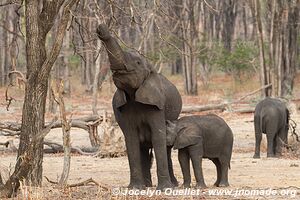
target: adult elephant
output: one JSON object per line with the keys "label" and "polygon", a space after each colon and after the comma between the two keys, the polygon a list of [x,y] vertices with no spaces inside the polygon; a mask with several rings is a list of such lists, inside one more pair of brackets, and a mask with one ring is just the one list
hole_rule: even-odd
{"label": "adult elephant", "polygon": [[98,36],[103,42],[106,48],[108,55],[114,83],[117,88],[112,101],[113,108],[116,119],[125,137],[127,151],[130,169],[130,188],[136,188],[140,189],[146,186],[152,186],[150,170],[151,166],[151,149],[154,149],[157,167],[157,174],[158,180],[157,189],[162,189],[172,187],[178,183],[173,173],[171,157],[171,148],[167,148],[166,143],[166,120],[173,120],[177,119],[181,111],[182,105],[182,99],[176,87],[162,75],[157,73],[149,63],[139,54],[132,52],[123,51],[116,39],[111,36],[106,25],[100,24],[97,29]]}
{"label": "adult elephant", "polygon": [[260,146],[262,138],[262,133],[265,133],[267,137],[267,157],[273,157],[281,155],[281,150],[283,143],[287,143],[288,139],[289,119],[289,111],[284,103],[278,99],[268,97],[258,103],[255,109],[254,117],[255,139],[256,139],[255,144],[255,151],[254,158],[260,158]]}

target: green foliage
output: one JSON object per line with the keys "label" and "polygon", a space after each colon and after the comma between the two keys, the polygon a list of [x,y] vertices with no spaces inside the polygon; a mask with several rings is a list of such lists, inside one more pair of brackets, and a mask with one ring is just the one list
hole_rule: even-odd
{"label": "green foliage", "polygon": [[170,45],[171,43],[172,44],[178,47],[179,46],[180,48],[180,43],[178,39],[174,36],[175,37],[170,37],[169,39],[170,44],[169,44],[162,43],[160,46],[160,47],[155,48],[155,51],[147,52],[147,57],[152,61],[150,62],[155,63],[160,60],[162,62],[171,62],[177,58],[175,57],[179,57],[180,55],[177,49],[174,47]]}
{"label": "green foliage", "polygon": [[76,55],[72,55],[68,57],[70,66],[72,66],[72,68],[78,68],[76,67],[80,66],[81,60],[80,56]]}
{"label": "green foliage", "polygon": [[220,44],[214,45],[212,49],[209,52],[211,58],[213,58],[207,61],[212,65],[215,66],[220,70],[230,74],[234,76],[235,79],[240,81],[243,74],[247,73],[250,74],[255,71],[254,69],[256,68],[258,64],[256,59],[258,56],[258,48],[253,45],[255,44],[246,42],[240,41],[236,41],[231,52],[226,49]]}

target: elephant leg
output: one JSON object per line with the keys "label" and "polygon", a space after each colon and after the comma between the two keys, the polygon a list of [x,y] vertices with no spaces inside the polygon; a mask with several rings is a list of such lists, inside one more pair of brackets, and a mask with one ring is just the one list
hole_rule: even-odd
{"label": "elephant leg", "polygon": [[146,187],[152,187],[151,172],[150,173],[152,159],[151,152],[149,152],[150,148],[141,147],[141,158],[142,170],[144,181],[144,185],[145,183]]}
{"label": "elephant leg", "polygon": [[167,150],[166,145],[166,126],[165,122],[164,115],[161,115],[155,114],[150,116],[152,121],[151,122],[150,126],[152,134],[151,133],[152,147],[153,145],[156,160],[158,181],[157,188],[159,190],[163,190],[167,188],[171,188],[174,187],[170,180],[170,176],[168,166]]}
{"label": "elephant leg", "polygon": [[221,187],[225,187],[229,186],[228,177],[229,162],[231,162],[226,159],[220,158],[219,160],[221,167],[221,175],[220,182],[218,186]]}
{"label": "elephant leg", "polygon": [[287,136],[288,134],[288,129],[286,127],[282,127],[284,128],[281,128],[278,132],[276,139],[276,143],[275,154],[277,156],[281,156],[282,154],[282,149],[288,142]]}
{"label": "elephant leg", "polygon": [[183,185],[184,188],[189,188],[190,186],[191,181],[190,166],[190,159],[188,150],[185,148],[183,149],[179,149],[178,154],[178,158],[180,165],[184,180]]}
{"label": "elephant leg", "polygon": [[267,157],[275,157],[274,148],[274,142],[275,136],[272,132],[268,132],[266,133],[267,137]]}
{"label": "elephant leg", "polygon": [[260,147],[262,138],[262,134],[261,129],[260,120],[259,116],[255,116],[254,118],[255,138],[255,153],[253,157],[254,158],[260,158]]}
{"label": "elephant leg", "polygon": [[201,153],[202,145],[194,145],[189,147],[189,152],[192,162],[194,173],[196,180],[196,187],[205,188],[207,187],[204,181],[203,173],[202,168],[202,156],[203,154]]}
{"label": "elephant leg", "polygon": [[125,139],[126,148],[129,165],[130,171],[130,182],[128,186],[129,188],[133,188],[142,189],[145,187],[143,178],[141,162],[141,158],[140,143],[138,135],[138,130],[136,124],[132,122],[129,118],[130,113],[125,115],[120,113],[119,110],[114,108],[114,113],[117,121],[124,135]]}
{"label": "elephant leg", "polygon": [[221,174],[222,176],[221,170],[221,166],[220,162],[218,158],[215,158],[211,159],[214,164],[215,164],[217,172],[217,179],[215,183],[213,184],[218,187],[220,183],[221,179]]}
{"label": "elephant leg", "polygon": [[178,182],[174,174],[172,161],[171,157],[172,147],[167,147],[167,153],[168,161],[168,165],[170,177],[172,184],[176,187],[178,186]]}
{"label": "elephant leg", "polygon": [[130,183],[128,187],[131,188],[143,189],[145,186],[143,178],[141,162],[141,158],[140,143],[138,138],[138,134],[137,130],[132,128],[133,129],[124,128],[124,126],[121,127],[125,137],[126,148],[127,152],[130,170]]}

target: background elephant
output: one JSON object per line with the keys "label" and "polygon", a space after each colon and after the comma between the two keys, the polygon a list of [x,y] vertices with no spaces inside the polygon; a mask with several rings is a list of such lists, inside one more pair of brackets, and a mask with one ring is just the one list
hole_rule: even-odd
{"label": "background elephant", "polygon": [[254,158],[260,158],[260,146],[262,137],[262,133],[265,133],[267,137],[267,157],[273,157],[281,155],[281,151],[282,143],[287,143],[288,139],[289,119],[289,111],[284,103],[278,99],[268,97],[263,100],[256,105],[254,116],[255,140],[255,151]]}
{"label": "background elephant", "polygon": [[217,179],[214,185],[220,187],[225,186],[229,186],[228,179],[228,168],[230,168],[230,164],[233,142],[233,134],[230,128],[224,120],[216,115],[210,114],[211,115],[199,116],[186,116],[174,121],[174,122],[167,121],[167,145],[171,145],[175,149],[179,149],[178,156],[184,179],[183,187],[190,187],[191,180],[190,169],[190,160],[191,158],[196,181],[197,187],[206,187],[203,176],[202,167],[202,158],[208,158],[216,165],[217,173]]}
{"label": "background elephant", "polygon": [[130,182],[129,187],[140,188],[152,185],[150,170],[151,164],[151,149],[154,149],[157,166],[158,183],[157,188],[160,189],[171,187],[177,185],[177,181],[173,173],[171,157],[171,146],[167,150],[166,141],[166,120],[173,120],[177,119],[182,107],[182,99],[176,87],[162,75],[157,73],[147,61],[139,54],[132,52],[123,51],[115,39],[110,34],[107,26],[102,24],[98,27],[97,32],[98,36],[103,42],[106,48],[108,55],[114,83],[117,88],[113,98],[113,109],[118,123],[124,134],[130,168]]}

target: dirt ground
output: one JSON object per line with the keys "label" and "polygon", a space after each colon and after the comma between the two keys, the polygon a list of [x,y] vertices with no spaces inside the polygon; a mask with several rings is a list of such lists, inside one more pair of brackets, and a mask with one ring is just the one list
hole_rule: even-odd
{"label": "dirt ground", "polygon": [[[217,188],[212,186],[217,176],[215,166],[208,160],[203,160],[203,173],[208,188],[204,190],[181,191],[177,188],[171,194],[155,195],[154,199],[300,199],[300,158],[287,154],[280,158],[266,158],[266,137],[263,137],[261,159],[253,159],[254,147],[255,142],[254,137],[253,114],[239,114],[232,112],[213,112],[224,118],[234,132],[234,145],[229,176],[230,188]],[[151,193],[147,190],[148,194],[140,196],[127,195],[126,187],[129,182],[129,169],[127,157],[109,158],[102,158],[90,156],[83,156],[72,154],[70,174],[68,184],[78,183],[92,178],[104,188],[93,185],[67,188],[61,188],[50,183],[44,178],[42,188],[26,187],[22,185],[18,199],[153,199]],[[258,79],[250,80],[242,85],[233,83],[222,76],[214,78],[209,89],[201,88],[201,95],[195,96],[183,96],[183,105],[196,105],[215,104],[239,98],[260,87]],[[10,90],[10,94],[16,99],[6,112],[5,88],[0,88],[0,121],[20,122],[22,105],[24,92],[14,88]],[[66,109],[75,117],[85,116],[91,114],[92,97],[82,92],[74,91],[71,98],[66,98]],[[53,181],[58,181],[63,168],[63,154],[45,154],[43,165],[43,175]],[[13,170],[16,160],[16,154],[3,152],[0,145],[0,170],[5,181]],[[90,147],[90,142],[86,131],[78,129],[71,129],[72,146],[85,147]],[[98,110],[111,110],[111,103],[112,93],[102,92],[99,95]],[[300,100],[299,87],[295,87],[295,94],[293,98],[295,103],[291,117],[298,125],[300,122],[300,115],[295,110],[299,110]],[[47,135],[46,140],[62,143],[61,129],[54,129]],[[183,180],[177,157],[177,152],[173,151],[173,161],[175,173],[179,182]],[[255,100],[259,99],[258,95],[247,99],[244,105],[240,104],[240,109],[251,104],[255,105]],[[183,82],[172,76],[172,80],[183,94]],[[155,161],[152,168],[153,184],[157,183]],[[297,76],[296,85],[300,85],[300,76]],[[54,117],[47,113],[47,122]],[[8,138],[0,137],[0,141],[7,141]],[[300,130],[298,126],[296,131],[300,134]],[[121,190],[122,194],[115,195]],[[16,146],[18,140],[14,140]],[[206,114],[202,112],[197,114]]]}
{"label": "dirt ground", "polygon": [[[207,199],[300,199],[300,160],[294,157],[288,156],[281,158],[266,158],[265,148],[266,144],[265,136],[263,139],[261,159],[253,159],[254,140],[253,119],[252,114],[242,114],[223,113],[222,115],[232,129],[234,134],[234,147],[229,176],[230,188],[217,188],[212,186],[216,178],[216,170],[214,165],[208,160],[204,160],[203,165],[203,171],[208,188],[200,191],[206,193],[199,196],[189,196],[185,197],[181,195],[171,197],[167,195],[163,196],[156,196],[157,199],[173,198],[184,199],[198,198]],[[129,182],[129,169],[127,157],[111,158],[101,158],[86,156],[72,155],[69,183],[77,183],[92,178],[97,182],[114,189],[107,192],[96,186],[88,186],[75,188],[63,189],[58,188],[48,182],[44,177],[42,189],[25,188],[21,189],[24,196],[27,190],[31,190],[31,198],[36,199],[60,199],[64,198],[69,199],[118,199],[131,198],[136,199],[136,196],[113,195],[115,188],[126,187]],[[43,162],[44,172],[44,176],[48,177],[50,180],[57,181],[61,173],[63,165],[63,156],[59,154],[54,155],[46,154]],[[5,180],[15,164],[16,154],[0,154],[0,167]],[[80,132],[82,130],[73,130],[72,135],[72,145],[77,146],[89,146],[88,134]],[[177,158],[177,152],[173,151],[173,158],[175,174],[182,184],[182,176]],[[58,128],[49,134],[46,139],[61,141],[61,131]],[[261,196],[258,195],[252,196],[247,195],[247,191],[258,190],[266,194]],[[226,195],[208,194],[217,189],[220,191],[232,191],[232,193]],[[157,184],[155,161],[152,169],[153,183]],[[268,190],[275,190],[278,194],[274,196],[267,194]],[[300,119],[299,115],[293,114],[292,118],[299,123]],[[142,199],[148,199],[151,195],[139,196]]]}

